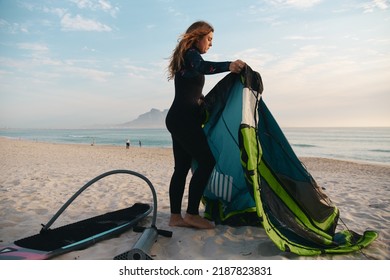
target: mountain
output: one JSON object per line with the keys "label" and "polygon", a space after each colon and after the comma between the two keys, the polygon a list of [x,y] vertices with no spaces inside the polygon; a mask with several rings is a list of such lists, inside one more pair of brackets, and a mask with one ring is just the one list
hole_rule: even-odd
{"label": "mountain", "polygon": [[149,111],[149,112],[139,115],[137,119],[118,125],[121,127],[138,128],[165,128],[165,119],[168,112],[168,108],[162,111],[154,108]]}

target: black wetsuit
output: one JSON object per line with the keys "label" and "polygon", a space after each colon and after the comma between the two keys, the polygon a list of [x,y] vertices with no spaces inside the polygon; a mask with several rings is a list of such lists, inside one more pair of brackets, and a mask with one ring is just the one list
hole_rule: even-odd
{"label": "black wetsuit", "polygon": [[191,48],[185,53],[184,60],[184,67],[175,74],[175,96],[166,118],[166,125],[172,136],[175,169],[171,179],[169,192],[170,200],[171,213],[176,214],[181,213],[182,198],[184,193],[186,178],[191,166],[193,158],[197,161],[198,166],[191,179],[189,186],[189,192],[187,213],[195,215],[199,214],[199,205],[202,195],[215,164],[215,160],[209,147],[205,135],[201,126],[202,122],[201,105],[203,101],[203,96],[202,91],[205,80],[204,74],[214,74],[229,71],[230,62],[212,62],[204,61],[199,52],[196,48]]}

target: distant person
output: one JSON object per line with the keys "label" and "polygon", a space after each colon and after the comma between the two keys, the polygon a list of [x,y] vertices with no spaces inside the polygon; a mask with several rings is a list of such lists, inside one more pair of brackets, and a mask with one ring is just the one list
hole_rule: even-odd
{"label": "distant person", "polygon": [[142,145],[141,141],[139,139],[139,147],[143,146]]}
{"label": "distant person", "polygon": [[130,145],[130,141],[129,138],[126,142],[126,149],[129,149]]}
{"label": "distant person", "polygon": [[[175,89],[175,96],[166,118],[166,125],[172,137],[174,161],[174,171],[170,183],[169,191],[171,214],[169,225],[191,227],[206,229],[214,228],[215,224],[199,216],[199,204],[204,191],[215,164],[215,160],[210,149],[205,135],[201,126],[202,122],[201,111],[204,101],[202,91],[205,80],[204,74],[215,74],[228,71],[235,73],[240,73],[246,64],[241,60],[221,62],[204,61],[201,55],[207,52],[212,45],[214,28],[204,21],[199,21],[192,24],[182,36],[172,54],[169,66],[169,79],[174,79]],[[189,186],[188,206],[184,218],[181,214],[181,209],[186,180],[193,158],[197,161],[198,167],[192,176]]]}

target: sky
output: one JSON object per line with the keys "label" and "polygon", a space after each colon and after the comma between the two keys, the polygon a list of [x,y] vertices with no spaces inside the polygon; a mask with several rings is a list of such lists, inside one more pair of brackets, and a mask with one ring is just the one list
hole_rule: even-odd
{"label": "sky", "polygon": [[[0,128],[81,128],[96,125],[109,125],[125,123],[154,108],[161,110],[169,108],[174,96],[174,82],[167,79],[167,64],[180,35],[196,20],[206,20],[215,28],[213,46],[203,58],[210,61],[232,61],[241,58],[254,70],[261,74],[264,85],[263,99],[281,127],[350,127],[390,126],[390,0],[218,0],[144,0],[140,1],[98,0],[0,0]],[[228,73],[206,76],[205,94]]]}

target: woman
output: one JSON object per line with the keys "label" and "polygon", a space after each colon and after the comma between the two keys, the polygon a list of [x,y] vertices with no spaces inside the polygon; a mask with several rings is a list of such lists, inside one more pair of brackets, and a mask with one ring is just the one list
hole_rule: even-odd
{"label": "woman", "polygon": [[[166,125],[172,137],[175,169],[171,179],[169,191],[171,214],[169,226],[183,226],[204,229],[214,228],[214,224],[199,216],[199,206],[202,195],[214,167],[215,161],[202,128],[202,118],[201,109],[203,102],[202,90],[205,82],[204,74],[214,74],[228,71],[239,73],[246,64],[240,60],[232,62],[214,62],[204,61],[201,56],[212,46],[214,27],[203,21],[199,21],[192,24],[182,36],[171,57],[169,67],[169,79],[174,79],[175,85],[175,96],[166,118]],[[181,208],[186,180],[193,158],[199,165],[193,174],[189,186],[188,206],[185,216],[181,216]]]}

